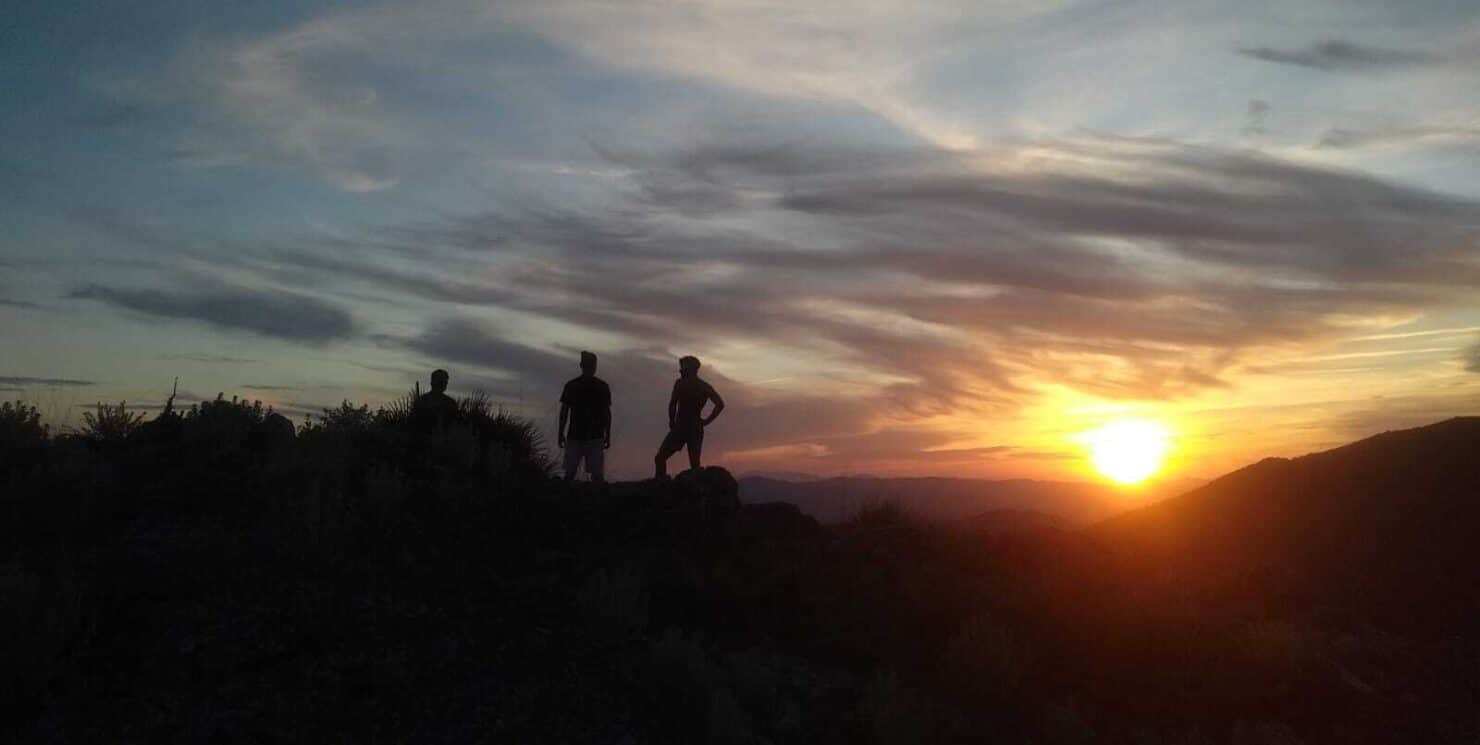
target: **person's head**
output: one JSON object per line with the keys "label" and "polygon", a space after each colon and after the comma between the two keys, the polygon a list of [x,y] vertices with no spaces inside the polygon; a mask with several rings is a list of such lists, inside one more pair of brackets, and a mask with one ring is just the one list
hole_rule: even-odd
{"label": "person's head", "polygon": [[696,375],[701,365],[700,361],[695,356],[684,356],[679,361],[680,374],[685,377],[691,377]]}
{"label": "person's head", "polygon": [[448,386],[449,380],[449,375],[447,371],[442,369],[438,369],[433,371],[430,378],[431,390],[437,393],[444,393]]}
{"label": "person's head", "polygon": [[595,374],[597,367],[597,355],[588,351],[582,351],[580,354],[580,368],[583,374],[588,376]]}

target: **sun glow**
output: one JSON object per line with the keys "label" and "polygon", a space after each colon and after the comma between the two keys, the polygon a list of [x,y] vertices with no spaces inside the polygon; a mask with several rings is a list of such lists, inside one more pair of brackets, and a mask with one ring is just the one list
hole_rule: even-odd
{"label": "sun glow", "polygon": [[1139,419],[1121,419],[1112,421],[1082,435],[1082,441],[1088,446],[1091,464],[1104,476],[1119,483],[1129,485],[1139,483],[1154,475],[1161,467],[1170,448],[1168,428],[1158,422]]}

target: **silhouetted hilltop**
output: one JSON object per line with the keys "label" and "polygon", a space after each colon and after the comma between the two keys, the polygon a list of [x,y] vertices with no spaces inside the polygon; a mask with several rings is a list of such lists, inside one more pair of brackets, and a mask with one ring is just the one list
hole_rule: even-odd
{"label": "silhouetted hilltop", "polygon": [[[1171,501],[1080,530],[1020,504],[1056,503],[1087,516],[1102,503],[1097,494],[1016,481],[984,495],[952,480],[843,480],[786,486],[789,495],[826,501],[871,482],[849,520],[827,525],[715,467],[672,478],[598,486],[554,480],[536,429],[473,398],[459,402],[458,424],[433,434],[416,428],[404,400],[375,412],[346,404],[293,431],[255,405],[221,399],[144,423],[121,407],[100,407],[87,433],[52,438],[31,407],[0,406],[0,742],[36,742],[861,743],[1472,743],[1480,741],[1480,633],[1475,624],[1476,418],[1389,434],[1300,459],[1263,461]],[[915,504],[974,510],[953,523],[923,518]]]}
{"label": "silhouetted hilltop", "polygon": [[995,480],[928,477],[920,478],[893,478],[854,476],[796,482],[764,477],[741,478],[741,498],[745,501],[780,501],[792,503],[824,523],[838,523],[849,519],[865,509],[891,502],[918,519],[934,521],[953,521],[971,518],[995,510],[1029,510],[1059,517],[1071,524],[1084,523],[1103,518],[1125,507],[1125,499],[1108,487],[1084,483],[1020,480]]}
{"label": "silhouetted hilltop", "polygon": [[1229,607],[1258,607],[1270,613],[1303,611],[1357,615],[1410,629],[1448,632],[1480,622],[1480,560],[1476,540],[1480,533],[1480,417],[1466,417],[1408,430],[1386,432],[1339,448],[1291,459],[1270,458],[1234,472],[1179,497],[1111,519],[1093,529],[1091,534],[1116,555],[1127,575],[1162,578],[1159,587],[1167,592],[1200,593]]}

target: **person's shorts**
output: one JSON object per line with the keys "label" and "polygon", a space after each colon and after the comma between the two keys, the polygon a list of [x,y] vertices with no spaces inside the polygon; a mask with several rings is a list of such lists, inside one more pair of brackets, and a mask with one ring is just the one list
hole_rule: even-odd
{"label": "person's shorts", "polygon": [[587,440],[567,440],[564,455],[564,464],[566,472],[573,474],[579,467],[581,461],[585,460],[586,470],[593,480],[599,481],[604,479],[604,439],[599,438]]}
{"label": "person's shorts", "polygon": [[681,426],[670,429],[660,446],[660,451],[666,453],[675,453],[684,448],[697,449],[702,448],[704,433],[702,425]]}

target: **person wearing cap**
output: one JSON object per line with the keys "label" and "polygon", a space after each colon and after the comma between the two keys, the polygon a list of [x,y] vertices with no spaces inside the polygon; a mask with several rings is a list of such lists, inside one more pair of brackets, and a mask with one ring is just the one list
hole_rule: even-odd
{"label": "person wearing cap", "polygon": [[412,424],[419,431],[426,433],[441,433],[461,421],[461,414],[457,402],[445,393],[449,383],[449,375],[446,370],[438,369],[430,374],[430,391],[417,397],[414,402],[411,413]]}
{"label": "person wearing cap", "polygon": [[558,446],[564,449],[564,478],[573,481],[582,462],[593,482],[604,482],[604,451],[611,445],[611,394],[608,384],[596,376],[597,356],[584,350],[580,355],[581,375],[567,382],[560,398],[561,406],[557,438]]}
{"label": "person wearing cap", "polygon": [[[666,478],[666,461],[681,449],[687,448],[691,470],[700,468],[704,428],[714,421],[725,408],[725,402],[710,384],[698,377],[700,362],[695,356],[685,356],[679,360],[680,376],[674,385],[668,408],[669,432],[662,442],[655,458],[656,478]],[[707,418],[703,414],[703,408],[710,400],[715,404]]]}

